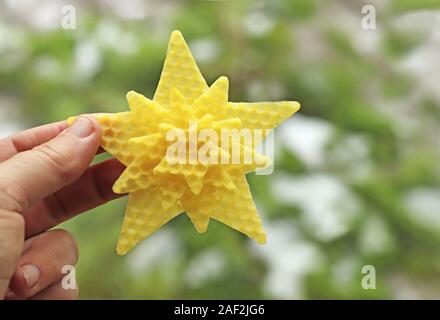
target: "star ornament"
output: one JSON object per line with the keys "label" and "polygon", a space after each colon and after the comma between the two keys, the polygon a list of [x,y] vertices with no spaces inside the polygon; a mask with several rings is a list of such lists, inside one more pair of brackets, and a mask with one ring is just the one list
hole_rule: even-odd
{"label": "star ornament", "polygon": [[268,166],[270,161],[267,157],[254,151],[255,146],[259,144],[270,131],[297,111],[300,107],[297,102],[278,102],[242,103],[228,102],[229,83],[227,77],[221,77],[208,87],[181,33],[174,30],[171,37],[161,77],[153,101],[131,90],[127,95],[130,111],[111,114],[101,114],[96,116],[103,129],[102,147],[125,165],[126,169],[112,187],[115,193],[129,194],[125,216],[117,247],[117,254],[125,255],[134,247],[180,213],[186,212],[198,232],[203,234],[207,229],[211,217],[243,233],[261,244],[266,243],[266,235],[251,195],[245,174]]}

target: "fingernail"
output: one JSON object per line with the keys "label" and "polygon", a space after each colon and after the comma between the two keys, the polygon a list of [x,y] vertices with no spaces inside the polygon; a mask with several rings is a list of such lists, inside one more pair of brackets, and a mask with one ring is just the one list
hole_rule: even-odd
{"label": "fingernail", "polygon": [[38,281],[40,277],[40,272],[39,268],[34,265],[29,264],[21,267],[21,270],[25,279],[26,283],[29,288],[33,287]]}
{"label": "fingernail", "polygon": [[68,128],[67,132],[76,136],[83,138],[90,136],[94,131],[95,129],[94,125],[91,120],[86,117],[78,117],[74,122],[71,127]]}

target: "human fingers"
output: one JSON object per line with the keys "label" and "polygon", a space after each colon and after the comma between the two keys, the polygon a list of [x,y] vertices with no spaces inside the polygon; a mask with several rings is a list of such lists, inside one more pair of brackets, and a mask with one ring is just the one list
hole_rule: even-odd
{"label": "human fingers", "polygon": [[[0,140],[0,162],[7,160],[18,153],[32,149],[37,146],[47,142],[54,138],[68,127],[67,121],[60,121],[57,122],[40,126],[22,131]],[[105,150],[100,147],[97,153],[98,154],[105,152]],[[93,117],[101,114],[98,113],[89,115]]]}
{"label": "human fingers", "polygon": [[76,300],[78,299],[79,291],[78,287],[77,287],[73,289],[64,289],[62,286],[61,282],[58,282],[53,284],[41,292],[32,297],[31,296],[31,300]]}
{"label": "human fingers", "polygon": [[112,189],[113,184],[121,174],[125,168],[117,159],[110,159],[92,166],[76,181],[72,184],[51,195],[28,210],[23,214],[26,222],[26,237],[34,235],[48,229],[81,213],[101,205],[107,202],[120,197],[124,195],[114,193]]}
{"label": "human fingers", "polygon": [[11,279],[10,284],[10,288],[15,296],[20,299],[32,297],[48,288],[52,285],[58,283],[65,275],[62,267],[75,265],[78,259],[78,248],[75,240],[71,234],[64,230],[51,230],[29,239],[25,243],[25,248],[24,252],[18,261],[18,266]]}
{"label": "human fingers", "polygon": [[0,300],[4,298],[9,284],[10,279],[15,269],[22,250],[24,239],[24,219],[20,214],[2,209],[0,207]]}
{"label": "human fingers", "polygon": [[4,161],[10,158],[18,153],[29,150],[37,146],[47,142],[55,137],[67,128],[67,121],[63,121],[45,125],[30,129],[22,131],[11,136],[0,140],[0,162]]}
{"label": "human fingers", "polygon": [[93,116],[80,116],[71,126],[56,137],[48,142],[38,146],[31,150],[18,153],[11,158],[0,164],[0,203],[2,207],[8,210],[22,213],[31,206],[79,178],[89,166],[95,155],[101,140],[101,130],[99,124]]}

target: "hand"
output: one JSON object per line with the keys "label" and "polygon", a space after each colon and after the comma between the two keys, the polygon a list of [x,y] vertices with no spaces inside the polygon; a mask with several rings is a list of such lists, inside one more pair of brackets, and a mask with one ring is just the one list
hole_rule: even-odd
{"label": "hand", "polygon": [[95,118],[81,115],[69,129],[66,122],[55,123],[22,132],[0,141],[0,299],[76,299],[78,291],[62,289],[61,282],[63,277],[62,268],[66,265],[75,265],[78,258],[78,249],[74,238],[65,230],[47,230],[81,213],[119,197],[112,190],[112,185],[125,168],[117,160],[111,159],[89,167],[99,147],[101,136],[101,129]]}

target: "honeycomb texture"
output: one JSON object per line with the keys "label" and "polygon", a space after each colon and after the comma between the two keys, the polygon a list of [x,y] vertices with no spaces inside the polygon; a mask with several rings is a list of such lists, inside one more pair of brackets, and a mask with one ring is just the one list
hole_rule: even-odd
{"label": "honeycomb texture", "polygon": [[159,83],[155,94],[153,100],[164,106],[169,106],[170,91],[174,88],[178,89],[186,98],[189,104],[191,104],[203,93],[209,88],[197,65],[182,35],[179,31],[174,31],[171,36],[168,48],[168,51]]}
{"label": "honeycomb texture", "polygon": [[206,231],[210,217],[230,226],[262,244],[266,243],[266,235],[262,227],[261,220],[257,213],[257,211],[252,199],[248,184],[244,175],[237,175],[231,177],[238,191],[231,195],[231,194],[221,189],[214,186],[207,186],[198,197],[190,193],[185,194],[181,202],[194,224],[198,226],[198,231],[202,232]]}
{"label": "honeycomb texture", "polygon": [[179,205],[172,206],[167,209],[163,209],[161,201],[162,193],[158,190],[152,189],[150,194],[146,195],[143,190],[131,193],[130,194],[120,237],[117,246],[117,254],[124,255],[142,240],[147,237],[158,229],[164,224],[182,212],[183,208]]}
{"label": "honeycomb texture", "polygon": [[[258,139],[252,129],[271,130],[299,109],[298,102],[228,103],[229,80],[222,76],[209,87],[201,74],[187,45],[180,32],[176,31],[172,33],[161,77],[153,101],[134,91],[128,92],[127,99],[130,111],[113,114],[96,114],[103,130],[102,147],[127,167],[112,188],[116,193],[129,194],[128,203],[117,247],[118,254],[125,255],[135,246],[177,215],[185,211],[199,233],[206,232],[211,217],[233,228],[262,244],[266,242],[266,236],[251,195],[245,174],[270,165],[270,159],[254,151],[254,147],[264,139],[266,132]],[[225,128],[238,134],[238,139],[223,135]],[[249,135],[239,135],[242,129]],[[72,123],[75,118],[70,118],[67,123]]]}

